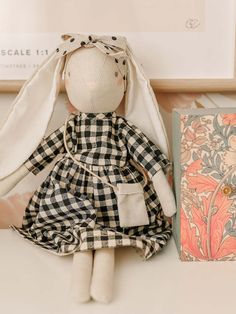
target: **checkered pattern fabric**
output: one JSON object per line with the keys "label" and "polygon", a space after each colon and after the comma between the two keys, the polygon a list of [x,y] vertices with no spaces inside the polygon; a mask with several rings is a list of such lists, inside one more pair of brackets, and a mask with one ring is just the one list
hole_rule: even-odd
{"label": "checkered pattern fabric", "polygon": [[[164,218],[160,204],[151,181],[144,188],[145,201],[149,218],[149,225],[129,228],[120,228],[116,197],[112,188],[105,184],[75,163],[66,153],[63,142],[64,125],[44,139],[25,164],[29,170],[36,174],[40,171],[57,156],[60,155],[53,169],[32,197],[26,209],[21,229],[13,226],[11,227],[24,237],[37,245],[54,253],[60,255],[70,254],[76,251],[112,247],[130,246],[136,248],[146,260],[160,250],[167,242],[171,235],[171,227]],[[115,112],[106,113],[81,113],[72,117],[69,121],[67,128],[67,142],[70,149],[79,161],[98,175],[114,185],[124,182],[140,182],[144,184],[143,176],[128,160],[133,159],[145,168],[151,178],[160,168],[165,169],[169,162],[156,146],[136,127],[125,119],[117,116]]]}

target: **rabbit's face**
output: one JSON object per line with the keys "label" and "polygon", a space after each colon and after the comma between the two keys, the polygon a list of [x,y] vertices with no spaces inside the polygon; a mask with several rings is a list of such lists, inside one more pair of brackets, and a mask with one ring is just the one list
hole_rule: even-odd
{"label": "rabbit's face", "polygon": [[122,74],[116,64],[115,59],[103,53],[95,47],[87,48],[88,47],[83,47],[74,52],[68,57],[65,68],[65,86],[68,97],[72,105],[81,112],[101,113],[114,111],[119,106],[124,94],[124,82]]}

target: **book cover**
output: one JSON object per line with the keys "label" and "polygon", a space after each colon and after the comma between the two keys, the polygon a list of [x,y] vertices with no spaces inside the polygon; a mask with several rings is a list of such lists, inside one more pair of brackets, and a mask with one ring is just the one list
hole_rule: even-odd
{"label": "book cover", "polygon": [[178,212],[175,218],[174,227],[174,234],[181,260],[188,261],[219,260],[236,260],[236,109],[232,108],[212,109],[189,109],[175,110],[173,114],[173,142],[175,189],[177,201]]}

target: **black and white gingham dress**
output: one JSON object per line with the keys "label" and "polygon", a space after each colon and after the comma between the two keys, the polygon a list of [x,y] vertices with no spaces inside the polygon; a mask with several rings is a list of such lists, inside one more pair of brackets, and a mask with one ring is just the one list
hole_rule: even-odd
{"label": "black and white gingham dress", "polygon": [[[164,219],[161,207],[151,181],[144,188],[145,198],[150,225],[128,228],[120,228],[119,222],[116,199],[113,189],[77,165],[67,154],[63,142],[64,125],[44,139],[25,164],[28,169],[36,175],[59,154],[59,159],[45,180],[33,195],[26,209],[21,228],[11,226],[25,238],[32,241],[41,247],[59,255],[71,254],[76,251],[94,250],[106,247],[115,247],[130,246],[136,248],[146,260],[161,249],[167,242],[171,235],[171,228],[168,222]],[[67,141],[69,149],[79,161],[98,175],[105,178],[114,185],[123,182],[140,182],[144,184],[143,175],[129,162],[131,158],[145,168],[151,178],[159,170],[167,166],[169,162],[156,146],[136,127],[125,119],[117,116],[115,112],[107,113],[80,113],[69,120],[67,128]]]}

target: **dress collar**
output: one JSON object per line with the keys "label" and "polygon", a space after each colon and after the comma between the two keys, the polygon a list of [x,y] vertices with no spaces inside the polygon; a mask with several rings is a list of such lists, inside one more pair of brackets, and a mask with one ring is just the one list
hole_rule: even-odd
{"label": "dress collar", "polygon": [[78,115],[79,118],[82,119],[96,119],[100,120],[103,119],[116,117],[116,113],[114,112],[97,113],[88,113],[80,112]]}

